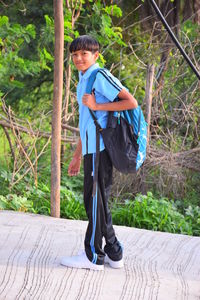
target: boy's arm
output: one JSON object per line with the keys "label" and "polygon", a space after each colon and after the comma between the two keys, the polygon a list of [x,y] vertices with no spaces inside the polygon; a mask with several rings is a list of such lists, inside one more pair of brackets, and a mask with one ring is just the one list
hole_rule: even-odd
{"label": "boy's arm", "polygon": [[119,92],[118,97],[121,100],[119,101],[112,102],[106,103],[96,103],[95,95],[92,92],[92,96],[91,94],[84,94],[83,98],[82,99],[82,103],[88,107],[92,110],[97,111],[95,110],[110,111],[119,111],[133,109],[137,107],[138,106],[137,101],[127,90],[123,89]]}
{"label": "boy's arm", "polygon": [[71,162],[70,163],[69,167],[68,168],[68,175],[71,176],[75,176],[79,174],[80,170],[81,161],[82,153],[82,145],[80,137],[75,151]]}

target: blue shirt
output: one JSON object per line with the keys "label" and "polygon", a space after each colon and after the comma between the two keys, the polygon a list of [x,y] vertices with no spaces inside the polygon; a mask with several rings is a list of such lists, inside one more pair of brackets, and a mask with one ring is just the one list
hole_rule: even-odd
{"label": "blue shirt", "polygon": [[[80,134],[82,145],[82,155],[94,153],[96,152],[96,127],[92,118],[89,111],[88,107],[82,104],[82,98],[86,91],[88,80],[93,70],[94,70],[100,66],[96,63],[89,68],[85,73],[79,72],[79,82],[77,86],[77,98],[79,106],[79,122]],[[122,88],[124,88],[118,79],[113,76],[108,70],[104,70],[104,75],[98,72],[93,87],[95,90],[95,97],[97,103],[107,103],[110,101],[112,102],[117,96]],[[102,128],[106,127],[107,123],[108,111],[95,111],[98,122]],[[102,137],[100,135],[100,151],[104,150],[105,148]]]}

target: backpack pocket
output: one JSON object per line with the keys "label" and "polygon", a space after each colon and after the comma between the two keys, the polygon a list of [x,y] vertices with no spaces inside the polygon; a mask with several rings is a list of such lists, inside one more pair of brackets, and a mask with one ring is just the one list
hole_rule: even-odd
{"label": "backpack pocket", "polygon": [[133,128],[124,118],[120,117],[120,120],[112,114],[110,114],[108,120],[107,127],[101,130],[101,134],[107,151],[109,155],[114,167],[119,171],[123,173],[132,173],[136,172],[136,160],[138,151],[137,136],[133,132]]}

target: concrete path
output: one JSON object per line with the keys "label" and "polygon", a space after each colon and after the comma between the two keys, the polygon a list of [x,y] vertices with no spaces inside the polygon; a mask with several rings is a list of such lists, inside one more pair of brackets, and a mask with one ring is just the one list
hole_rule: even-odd
{"label": "concrete path", "polygon": [[200,238],[180,235],[156,232],[120,226],[115,227],[117,235],[124,246],[125,268],[120,270],[115,270],[106,265],[104,272],[66,268],[59,264],[61,257],[67,255],[73,255],[83,248],[83,241],[87,222],[52,218],[44,216],[6,211],[0,211],[0,300],[6,299],[13,300],[17,299],[66,300],[96,300],[141,300],[145,299],[174,300],[181,300],[200,299]]}

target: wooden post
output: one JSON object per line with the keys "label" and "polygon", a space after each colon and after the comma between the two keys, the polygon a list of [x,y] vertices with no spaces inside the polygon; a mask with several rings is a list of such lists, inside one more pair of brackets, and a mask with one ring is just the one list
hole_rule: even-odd
{"label": "wooden post", "polygon": [[63,71],[64,33],[63,7],[63,0],[54,0],[54,10],[55,32],[55,46],[54,55],[55,59],[54,66],[54,81],[53,104],[52,127],[52,136],[51,159],[51,216],[60,218],[60,159],[61,137],[61,117],[62,103],[63,81]]}
{"label": "wooden post", "polygon": [[147,73],[146,86],[145,93],[146,111],[146,120],[148,124],[147,133],[147,150],[148,150],[150,138],[150,127],[151,117],[152,99],[152,94],[153,84],[154,72],[155,68],[154,65],[149,65],[147,69]]}
{"label": "wooden post", "polygon": [[[150,133],[150,127],[151,117],[152,99],[153,82],[154,76],[154,72],[155,68],[154,65],[148,65],[147,70],[146,84],[145,93],[146,112],[146,120],[148,124],[147,131],[147,156],[148,154],[149,149]],[[146,195],[147,191],[146,181],[147,173],[145,169],[145,168],[142,168],[141,187],[141,193]]]}

